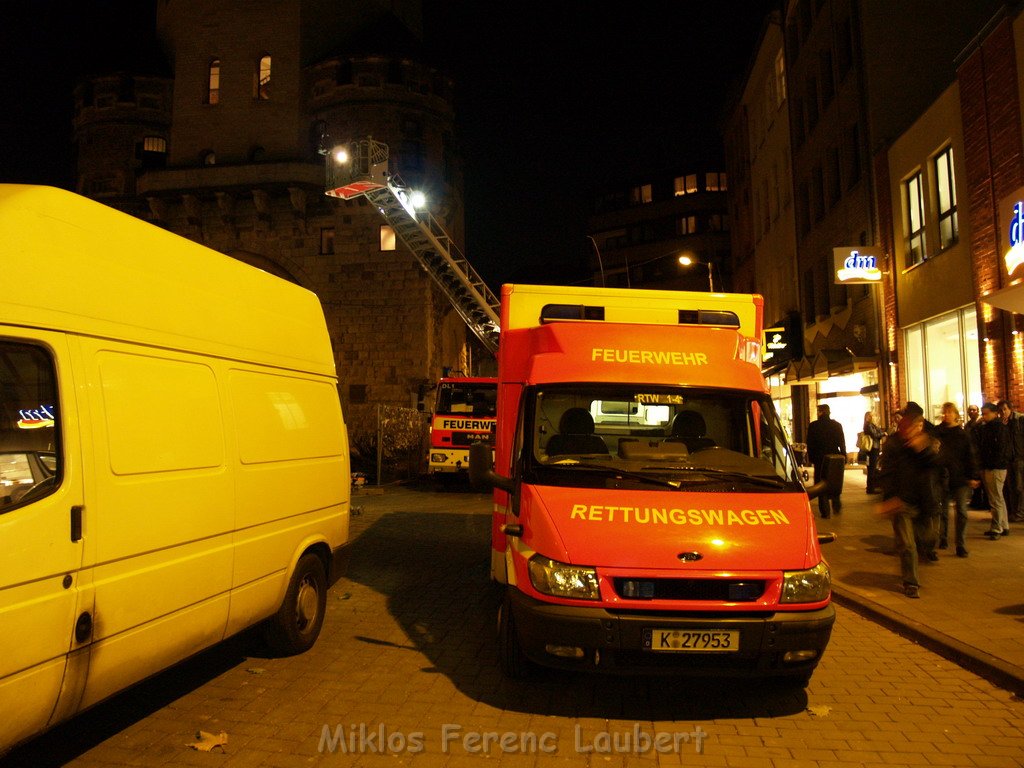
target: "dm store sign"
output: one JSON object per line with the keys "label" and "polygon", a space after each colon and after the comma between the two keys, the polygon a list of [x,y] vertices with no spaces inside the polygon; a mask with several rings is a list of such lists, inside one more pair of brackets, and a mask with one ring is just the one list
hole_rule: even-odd
{"label": "dm store sign", "polygon": [[877,283],[881,281],[881,253],[879,249],[864,247],[839,247],[833,249],[834,257],[835,284],[852,284]]}
{"label": "dm store sign", "polygon": [[1013,204],[1008,233],[1010,247],[1004,255],[1004,261],[1008,277],[1013,278],[1015,272],[1024,262],[1024,203],[1017,199]]}

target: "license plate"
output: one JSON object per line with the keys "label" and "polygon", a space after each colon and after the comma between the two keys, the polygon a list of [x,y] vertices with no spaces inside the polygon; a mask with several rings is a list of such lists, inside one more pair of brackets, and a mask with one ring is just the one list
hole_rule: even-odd
{"label": "license plate", "polygon": [[645,650],[669,652],[734,652],[739,651],[740,631],[681,630],[680,629],[644,629],[643,641]]}

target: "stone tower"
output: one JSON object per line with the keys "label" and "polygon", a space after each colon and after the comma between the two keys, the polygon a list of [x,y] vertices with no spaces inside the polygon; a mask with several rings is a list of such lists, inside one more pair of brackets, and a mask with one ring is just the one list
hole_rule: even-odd
{"label": "stone tower", "polygon": [[156,0],[156,29],[167,64],[164,72],[123,72],[89,78],[76,89],[75,129],[79,192],[308,288],[321,298],[334,346],[342,400],[354,446],[376,433],[378,405],[414,406],[419,385],[436,380],[445,367],[468,371],[466,327],[410,253],[388,231],[378,213],[363,200],[344,202],[324,196],[324,152],[334,143],[370,137],[390,145],[390,168],[410,186],[425,189],[433,213],[458,243],[463,240],[462,173],[453,133],[452,82],[424,61],[419,0],[220,0]]}

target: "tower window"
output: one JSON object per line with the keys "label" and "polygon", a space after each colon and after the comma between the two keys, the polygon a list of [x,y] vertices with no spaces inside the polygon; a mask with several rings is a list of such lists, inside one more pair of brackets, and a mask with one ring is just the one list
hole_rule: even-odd
{"label": "tower window", "polygon": [[207,94],[206,103],[212,105],[219,104],[220,78],[220,59],[213,59],[208,66],[208,73]]}
{"label": "tower window", "polygon": [[255,97],[258,100],[269,100],[269,89],[271,77],[271,55],[264,55],[259,58],[257,66]]}

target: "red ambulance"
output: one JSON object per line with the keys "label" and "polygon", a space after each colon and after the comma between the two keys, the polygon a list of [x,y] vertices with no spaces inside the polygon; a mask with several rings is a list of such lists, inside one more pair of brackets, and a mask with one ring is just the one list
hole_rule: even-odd
{"label": "red ambulance", "polygon": [[[806,490],[760,371],[763,298],[756,295],[595,288],[507,285],[502,289],[498,379],[498,418],[493,471],[489,446],[471,450],[470,476],[477,485],[494,487],[491,578],[507,586],[498,617],[501,667],[510,677],[522,676],[536,664],[580,670],[787,678],[805,685],[826,648],[834,621],[829,570],[819,545],[835,536],[817,533],[808,498],[825,490],[826,483]],[[842,458],[831,465],[829,487],[841,487]]]}

